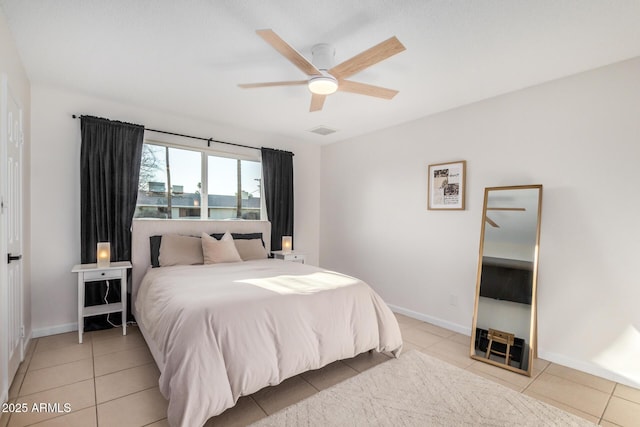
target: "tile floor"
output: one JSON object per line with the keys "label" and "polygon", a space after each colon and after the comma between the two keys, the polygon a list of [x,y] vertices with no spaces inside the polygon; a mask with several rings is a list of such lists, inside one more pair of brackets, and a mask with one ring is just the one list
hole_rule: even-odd
{"label": "tile floor", "polygon": [[[84,344],[77,344],[77,332],[33,339],[10,389],[10,403],[60,403],[61,412],[40,412],[1,414],[0,427],[29,426],[69,427],[112,426],[169,426],[165,418],[167,403],[158,390],[159,372],[139,331],[134,326],[124,338],[120,329],[86,333]],[[541,360],[535,360],[533,377],[527,377],[469,359],[469,337],[398,314],[406,349],[416,349],[518,391],[604,426],[640,426],[640,390],[635,389]],[[244,426],[389,359],[385,354],[366,353],[352,359],[336,362],[319,370],[305,373],[241,399],[235,407],[210,420],[205,426]],[[63,413],[63,403],[71,404],[71,412]]]}

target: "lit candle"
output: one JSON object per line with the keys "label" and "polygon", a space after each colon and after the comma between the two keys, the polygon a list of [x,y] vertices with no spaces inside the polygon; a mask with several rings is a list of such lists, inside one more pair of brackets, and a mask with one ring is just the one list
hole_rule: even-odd
{"label": "lit candle", "polygon": [[110,264],[110,242],[101,242],[97,244],[97,268],[108,267]]}
{"label": "lit candle", "polygon": [[292,249],[292,237],[290,236],[282,236],[282,249],[283,253],[290,253]]}

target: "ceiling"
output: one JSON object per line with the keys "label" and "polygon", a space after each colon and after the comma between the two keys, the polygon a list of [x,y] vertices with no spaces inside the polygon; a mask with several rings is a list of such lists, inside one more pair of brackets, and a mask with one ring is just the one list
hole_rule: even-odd
{"label": "ceiling", "polygon": [[[502,94],[640,55],[640,0],[362,0],[185,0],[0,0],[3,10],[32,84],[50,85],[147,108],[266,133],[271,139],[286,138],[322,144],[338,141]],[[352,80],[400,90],[392,101],[339,92],[328,97],[322,111],[309,113],[310,92],[303,86],[239,89],[238,83],[305,79],[305,75],[256,35],[255,29],[270,28],[310,60],[312,45],[329,42],[336,48],[335,64],[395,35],[408,49],[353,76]],[[321,125],[339,130],[324,137],[307,131]]]}

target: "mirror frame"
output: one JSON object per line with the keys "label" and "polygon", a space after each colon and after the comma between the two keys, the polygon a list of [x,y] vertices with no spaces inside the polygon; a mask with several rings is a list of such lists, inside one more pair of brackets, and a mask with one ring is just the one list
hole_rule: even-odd
{"label": "mirror frame", "polygon": [[[535,357],[537,357],[537,281],[541,223],[542,201],[543,186],[540,183],[535,185],[527,185],[496,187],[486,187],[484,194],[483,212],[481,222],[481,229],[477,275],[475,297],[475,303],[471,333],[470,356],[473,359],[512,371],[518,373],[531,376]],[[533,267],[532,282],[532,293],[529,343],[528,360],[529,362],[526,370],[515,368],[515,367],[476,355],[475,347],[476,343],[476,333],[480,286],[482,273],[485,229],[486,226],[487,202],[490,191],[511,190],[517,190],[520,189],[538,189],[538,206],[536,232]]]}

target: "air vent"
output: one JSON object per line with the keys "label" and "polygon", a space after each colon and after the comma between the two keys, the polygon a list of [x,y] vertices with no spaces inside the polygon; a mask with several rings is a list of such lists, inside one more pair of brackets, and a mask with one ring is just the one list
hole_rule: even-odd
{"label": "air vent", "polygon": [[325,136],[333,133],[337,132],[337,130],[324,126],[319,126],[317,127],[309,130],[310,132]]}

